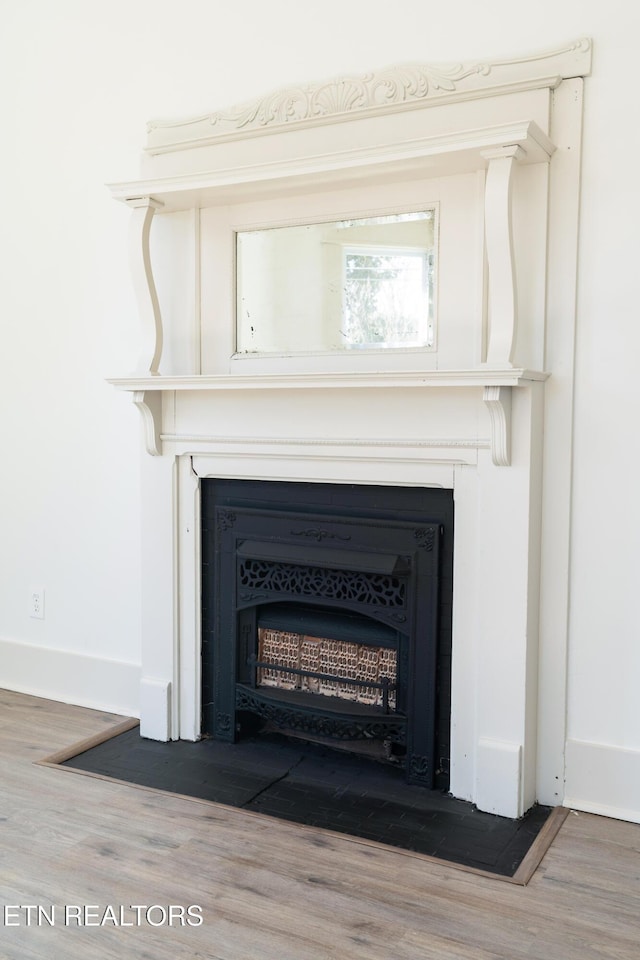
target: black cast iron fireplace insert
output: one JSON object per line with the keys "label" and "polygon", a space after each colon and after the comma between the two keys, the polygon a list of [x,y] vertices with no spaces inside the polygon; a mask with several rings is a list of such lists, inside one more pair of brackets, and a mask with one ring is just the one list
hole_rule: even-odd
{"label": "black cast iron fireplace insert", "polygon": [[452,492],[440,489],[249,481],[203,480],[202,485],[202,558],[203,733],[231,743],[267,724],[301,737],[351,744],[356,751],[362,743],[379,745],[380,758],[403,766],[408,782],[447,790],[449,758],[453,506]]}

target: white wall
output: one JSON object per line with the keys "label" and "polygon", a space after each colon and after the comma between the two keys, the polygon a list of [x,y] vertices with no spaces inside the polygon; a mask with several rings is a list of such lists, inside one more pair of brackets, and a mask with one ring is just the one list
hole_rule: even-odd
{"label": "white wall", "polygon": [[[635,369],[640,343],[636,289],[639,210],[636,46],[640,13],[628,0],[541,0],[527,7],[505,0],[449,5],[403,0],[392,9],[386,0],[182,0],[111,0],[105,5],[78,0],[4,0],[0,5],[0,84],[3,91],[1,168],[5,185],[0,223],[3,277],[0,287],[0,450],[0,684],[135,714],[139,650],[139,422],[127,399],[104,384],[104,377],[130,370],[136,355],[136,315],[125,256],[127,213],[109,198],[104,182],[136,177],[147,118],[195,113],[247,99],[278,86],[412,60],[439,61],[517,56],[549,49],[585,34],[594,38],[594,72],[586,84],[586,96],[575,404],[575,454],[569,646],[567,800],[584,808],[640,820],[640,653],[638,604],[640,510],[637,489],[639,384]],[[31,585],[46,589],[46,616],[42,622],[27,616]]]}

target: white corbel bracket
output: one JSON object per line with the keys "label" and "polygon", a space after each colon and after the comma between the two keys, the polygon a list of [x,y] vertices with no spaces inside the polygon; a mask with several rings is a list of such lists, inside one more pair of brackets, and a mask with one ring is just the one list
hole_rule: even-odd
{"label": "white corbel bracket", "polygon": [[140,353],[137,368],[138,373],[154,376],[158,375],[163,343],[163,330],[161,314],[151,264],[149,239],[151,224],[155,211],[163,206],[162,202],[147,196],[127,198],[125,202],[132,210],[129,251],[131,273],[138,305],[141,333]]}
{"label": "white corbel bracket", "polygon": [[484,386],[483,399],[489,412],[491,425],[491,450],[493,463],[497,466],[509,466],[511,462],[511,425],[512,403],[512,386]]}
{"label": "white corbel bracket", "polygon": [[162,456],[161,430],[162,424],[162,391],[146,390],[148,391],[133,391],[132,396],[133,402],[140,412],[143,420],[144,441],[147,452],[153,456]]}

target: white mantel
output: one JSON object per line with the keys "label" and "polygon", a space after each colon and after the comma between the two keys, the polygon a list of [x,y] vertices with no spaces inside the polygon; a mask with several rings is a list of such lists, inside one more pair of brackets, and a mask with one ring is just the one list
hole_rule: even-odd
{"label": "white mantel", "polygon": [[[483,809],[518,817],[534,802],[561,803],[565,704],[564,671],[573,359],[582,79],[590,70],[590,43],[582,39],[562,50],[518,60],[439,67],[414,64],[277,93],[248,105],[198,118],[150,124],[142,180],[111,186],[114,196],[132,207],[132,263],[141,316],[141,355],[137,371],[110,381],[130,393],[143,416],[147,452],[143,462],[143,634],[142,733],[149,737],[198,739],[200,728],[200,603],[199,484],[203,477],[447,487],[454,490],[455,516],[451,790]],[[234,354],[233,233],[245,224],[280,223],[428,201],[440,203],[439,335],[437,350],[348,356],[300,355],[241,358]]]}

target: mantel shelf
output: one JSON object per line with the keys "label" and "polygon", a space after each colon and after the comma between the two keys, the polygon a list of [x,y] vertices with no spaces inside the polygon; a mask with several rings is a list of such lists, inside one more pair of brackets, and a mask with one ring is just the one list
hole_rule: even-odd
{"label": "mantel shelf", "polygon": [[120,390],[136,392],[141,391],[195,391],[297,389],[342,389],[363,388],[378,389],[382,387],[401,388],[446,387],[506,387],[517,386],[529,381],[544,381],[549,377],[547,373],[519,368],[496,369],[489,367],[479,367],[475,369],[419,371],[388,371],[372,373],[334,373],[274,374],[258,376],[220,375],[135,376],[111,378],[107,381]]}
{"label": "mantel shelf", "polygon": [[177,391],[248,391],[318,389],[358,389],[402,388],[406,389],[475,387],[483,390],[482,398],[490,415],[492,460],[498,466],[508,466],[511,461],[511,389],[528,383],[545,381],[549,374],[520,368],[497,369],[486,367],[466,370],[452,370],[330,374],[285,374],[258,376],[206,375],[176,376],[138,376],[111,378],[108,382],[120,390],[130,391],[143,419],[146,449],[152,455],[162,455],[162,393]]}
{"label": "mantel shelf", "polygon": [[548,163],[556,147],[534,121],[524,121],[470,130],[463,130],[449,135],[411,138],[403,142],[338,150],[314,155],[247,164],[182,175],[110,184],[109,188],[114,198],[132,205],[142,198],[152,198],[160,210],[167,212],[281,195],[283,190],[312,191],[338,183],[342,187],[364,180],[371,185],[375,176],[430,177],[466,172],[487,167],[488,156],[508,147],[520,147],[519,160],[523,163]]}

